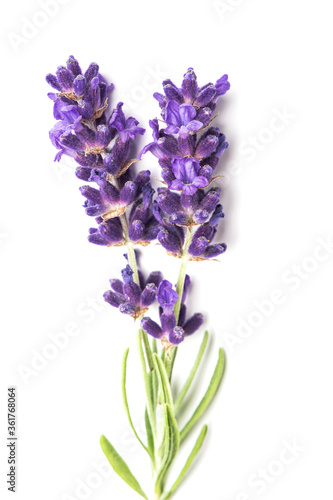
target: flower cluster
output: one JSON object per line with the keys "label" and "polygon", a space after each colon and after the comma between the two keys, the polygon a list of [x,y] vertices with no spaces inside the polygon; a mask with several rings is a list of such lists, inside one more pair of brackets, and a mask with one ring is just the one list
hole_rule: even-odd
{"label": "flower cluster", "polygon": [[119,308],[120,312],[131,316],[136,319],[148,311],[148,308],[154,303],[158,288],[162,280],[162,274],[158,271],[151,273],[145,282],[140,272],[140,284],[135,283],[133,280],[133,271],[128,264],[122,271],[122,275],[123,281],[116,279],[111,279],[110,282],[111,290],[105,292],[104,297],[105,301],[114,307]]}
{"label": "flower cluster", "polygon": [[190,335],[194,333],[199,329],[203,322],[203,315],[199,313],[195,314],[186,320],[186,309],[185,302],[190,282],[190,277],[186,275],[182,297],[180,312],[178,322],[175,316],[174,307],[180,297],[173,288],[171,283],[164,279],[160,284],[156,296],[157,300],[160,305],[160,325],[154,321],[149,317],[144,317],[141,321],[142,328],[150,335],[162,341],[162,344],[166,350],[173,345],[177,345],[183,341],[186,335]]}
{"label": "flower cluster", "polygon": [[[75,173],[79,179],[89,183],[93,183],[97,186],[85,185],[80,188],[82,194],[86,199],[84,205],[87,215],[95,217],[99,227],[90,229],[89,240],[93,243],[106,246],[121,245],[128,239],[136,243],[147,244],[158,235],[158,223],[152,214],[151,205],[154,192],[150,184],[150,172],[146,170],[140,171],[135,177],[129,167],[138,160],[131,158],[131,149],[136,136],[144,134],[145,130],[138,126],[138,122],[134,117],[125,118],[121,101],[107,117],[108,95],[114,86],[108,84],[100,73],[97,63],[92,63],[83,74],[76,59],[70,55],[66,66],[59,66],[55,75],[47,74],[46,81],[58,92],[48,94],[54,103],[54,116],[57,121],[49,133],[52,144],[59,150],[54,160],[59,161],[64,154],[74,158],[78,165]],[[119,219],[130,205],[131,209],[129,224]]]}
{"label": "flower cluster", "polygon": [[211,241],[215,234],[219,218],[225,216],[219,203],[221,191],[218,187],[210,186],[216,178],[214,174],[220,157],[228,146],[224,134],[220,132],[219,128],[210,126],[218,99],[227,92],[230,86],[227,75],[222,76],[215,84],[210,83],[199,88],[194,70],[190,68],[184,76],[180,89],[169,80],[163,81],[164,95],[157,93],[153,94],[162,109],[161,114],[166,127],[160,129],[158,119],[150,120],[154,140],[143,149],[140,157],[149,151],[157,158],[162,169],[161,173],[165,187],[158,188],[156,200],[153,210],[155,218],[159,222],[160,230],[157,235],[159,242],[171,253],[178,256],[182,255],[185,237],[184,226],[192,230],[193,226],[199,225],[192,237],[192,241],[188,249],[190,259],[201,260],[218,256],[226,250],[225,243],[211,245]]}

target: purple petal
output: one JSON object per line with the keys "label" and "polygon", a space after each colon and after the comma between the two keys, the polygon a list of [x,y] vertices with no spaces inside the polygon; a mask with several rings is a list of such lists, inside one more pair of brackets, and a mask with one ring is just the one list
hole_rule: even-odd
{"label": "purple petal", "polygon": [[216,91],[216,96],[220,96],[225,94],[230,88],[230,84],[228,80],[228,75],[226,74],[219,79],[217,81],[215,85]]}
{"label": "purple petal", "polygon": [[178,126],[172,125],[168,125],[170,126],[166,127],[165,132],[167,134],[177,134],[179,131],[180,130]]}
{"label": "purple petal", "polygon": [[203,127],[203,123],[197,120],[193,120],[187,125],[187,129],[191,131],[196,131],[202,128]]}
{"label": "purple petal", "polygon": [[202,176],[199,176],[195,178],[192,184],[198,188],[202,188],[206,187],[209,183],[208,179],[207,178]]}
{"label": "purple petal", "polygon": [[182,124],[180,116],[180,107],[179,105],[176,101],[173,100],[169,101],[166,107],[165,118],[165,122],[169,125],[179,126]]}
{"label": "purple petal", "polygon": [[157,299],[159,303],[163,308],[167,307],[174,306],[177,301],[179,297],[176,291],[172,289],[172,284],[168,281],[167,280],[163,280],[160,284],[158,289],[157,298]]}
{"label": "purple petal", "polygon": [[197,190],[197,188],[192,184],[185,184],[183,187],[183,193],[186,195],[190,196],[194,194]]}
{"label": "purple petal", "polygon": [[179,113],[181,121],[181,124],[187,126],[188,123],[195,118],[196,114],[196,109],[190,104],[182,104],[179,108]]}
{"label": "purple petal", "polygon": [[184,184],[181,180],[177,179],[175,180],[173,180],[169,186],[169,189],[172,190],[180,191],[183,190]]}

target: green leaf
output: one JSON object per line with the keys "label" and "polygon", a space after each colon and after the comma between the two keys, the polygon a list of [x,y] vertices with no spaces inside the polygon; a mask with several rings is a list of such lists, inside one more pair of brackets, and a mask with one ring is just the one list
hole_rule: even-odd
{"label": "green leaf", "polygon": [[207,425],[204,425],[196,442],[186,462],[177,479],[172,486],[169,491],[162,496],[162,500],[168,500],[171,496],[176,490],[183,480],[186,474],[193,462],[196,456],[201,448],[207,433],[208,428]]}
{"label": "green leaf", "polygon": [[152,352],[154,353],[158,353],[157,342],[156,338],[153,338],[152,341]]}
{"label": "green leaf", "polygon": [[148,366],[150,371],[152,371],[154,367],[153,362],[152,353],[148,337],[147,333],[142,329],[141,331],[142,333],[142,337],[143,343],[145,350]]}
{"label": "green leaf", "polygon": [[168,376],[163,362],[157,354],[153,354],[153,359],[159,382],[161,389],[163,403],[168,403],[172,409],[173,407],[173,400]]}
{"label": "green leaf", "polygon": [[156,429],[156,425],[154,409],[154,397],[152,385],[152,381],[151,377],[148,378],[146,363],[143,350],[142,343],[142,335],[143,329],[139,329],[137,337],[137,343],[138,351],[141,362],[144,382],[146,393],[147,404],[148,418],[149,418],[152,432],[155,442]]}
{"label": "green leaf", "polygon": [[134,434],[137,439],[145,450],[150,456],[150,452],[149,450],[144,444],[138,435],[133,423],[130,413],[127,396],[126,389],[126,384],[127,364],[127,360],[129,352],[129,348],[128,347],[124,353],[122,367],[122,375],[121,384],[123,401],[128,420]]}
{"label": "green leaf", "polygon": [[212,377],[208,388],[204,396],[190,419],[182,430],[180,434],[181,442],[183,440],[193,426],[202,415],[203,414],[214,397],[221,381],[223,375],[225,364],[225,357],[224,352],[220,347],[218,360]]}
{"label": "green leaf", "polygon": [[154,461],[154,449],[155,447],[154,442],[154,438],[147,410],[146,408],[145,413],[145,424],[147,436],[147,440],[149,453],[152,461]]}
{"label": "green leaf", "polygon": [[206,331],[203,338],[198,354],[192,369],[182,389],[177,398],[174,407],[174,411],[176,415],[190,387],[198,369],[205,350],[207,345],[209,334],[208,336],[208,331]]}
{"label": "green leaf", "polygon": [[156,479],[155,488],[155,493],[161,494],[163,485],[163,481],[178,451],[180,443],[180,438],[178,426],[177,422],[172,409],[168,403],[164,403],[165,429],[165,442],[164,457]]}
{"label": "green leaf", "polygon": [[116,473],[134,490],[140,495],[147,500],[148,500],[147,496],[143,491],[140,485],[132,473],[127,465],[118,453],[103,434],[100,439],[100,444],[103,451],[110,464]]}
{"label": "green leaf", "polygon": [[170,347],[169,354],[164,361],[165,363],[166,369],[170,383],[172,378],[173,369],[176,357],[178,351],[178,347],[176,346]]}

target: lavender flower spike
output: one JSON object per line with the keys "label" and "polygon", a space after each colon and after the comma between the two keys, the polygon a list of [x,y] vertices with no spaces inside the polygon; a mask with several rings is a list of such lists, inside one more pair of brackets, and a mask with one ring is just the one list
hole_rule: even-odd
{"label": "lavender flower spike", "polygon": [[[58,150],[55,160],[59,161],[64,154],[73,158],[79,164],[76,173],[78,178],[93,185],[84,185],[79,189],[86,199],[83,205],[88,216],[95,217],[99,227],[90,229],[88,239],[92,243],[103,246],[109,246],[125,244],[127,238],[134,243],[144,245],[157,238],[159,231],[157,222],[153,216],[151,207],[154,192],[150,185],[150,171],[144,170],[135,175],[130,167],[138,160],[131,157],[131,150],[136,137],[146,131],[138,125],[138,121],[133,117],[126,118],[122,109],[123,103],[118,103],[115,109],[107,117],[108,95],[113,86],[107,84],[96,63],[91,63],[84,74],[76,59],[70,55],[66,66],[60,66],[54,75],[47,75],[46,80],[57,92],[48,95],[54,102],[54,116],[57,121],[49,134],[52,143]],[[131,210],[129,223],[124,223],[124,219],[120,219],[129,206]],[[113,218],[115,222],[106,222]]]}
{"label": "lavender flower spike", "polygon": [[158,272],[154,272],[148,277],[147,281],[139,285],[133,281],[133,271],[128,264],[122,271],[123,281],[116,279],[110,280],[111,289],[103,294],[105,301],[114,307],[118,308],[120,312],[130,315],[135,319],[139,318],[143,314],[148,311],[149,307],[154,303],[158,287],[162,280],[162,275]]}
{"label": "lavender flower spike", "polygon": [[186,335],[190,335],[199,329],[203,322],[203,314],[197,313],[186,321],[186,307],[184,303],[186,299],[187,293],[190,283],[190,277],[186,274],[185,281],[185,285],[182,300],[181,313],[178,319],[178,325],[174,311],[174,307],[179,297],[169,281],[164,280],[160,283],[156,297],[160,307],[160,325],[154,321],[149,317],[144,317],[141,321],[142,328],[151,336],[160,340],[164,349],[169,350],[172,346],[180,344],[184,339]]}
{"label": "lavender flower spike", "polygon": [[[164,95],[158,93],[154,95],[160,105],[162,119],[166,128],[161,128],[157,119],[151,120],[150,125],[153,131],[153,141],[142,149],[141,156],[149,151],[157,158],[161,168],[161,176],[166,187],[159,189],[156,201],[158,208],[153,207],[153,212],[160,228],[157,234],[158,242],[171,254],[181,257],[187,254],[190,260],[203,260],[216,257],[226,250],[226,244],[209,245],[216,231],[216,216],[214,216],[214,225],[211,217],[219,202],[221,190],[212,183],[218,178],[214,174],[219,160],[228,146],[224,134],[220,132],[219,128],[210,126],[218,99],[227,92],[230,86],[227,75],[223,75],[215,84],[211,83],[199,87],[196,75],[191,67],[185,74],[181,86],[177,87],[170,79],[163,81]],[[184,247],[187,234],[192,240]],[[209,224],[201,231],[202,224]],[[193,234],[193,227],[199,227]]]}

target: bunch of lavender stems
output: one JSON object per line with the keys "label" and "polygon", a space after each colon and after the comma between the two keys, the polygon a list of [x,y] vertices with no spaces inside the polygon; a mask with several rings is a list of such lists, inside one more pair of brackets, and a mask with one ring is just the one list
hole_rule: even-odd
{"label": "bunch of lavender stems", "polygon": [[[180,430],[176,416],[188,392],[201,362],[209,338],[206,330],[193,366],[175,401],[171,391],[172,374],[178,347],[186,337],[195,333],[203,325],[203,314],[197,313],[186,319],[186,300],[191,282],[186,272],[188,262],[213,259],[226,251],[225,243],[212,244],[220,219],[224,217],[220,199],[221,189],[212,185],[218,176],[213,176],[219,159],[228,146],[224,136],[217,127],[211,126],[218,99],[230,88],[227,75],[223,75],[215,84],[209,83],[199,88],[193,68],[187,70],[179,88],[170,79],[163,82],[164,94],[154,93],[160,107],[162,120],[154,119],[149,122],[153,132],[153,141],[146,145],[139,155],[139,160],[150,151],[159,161],[164,187],[157,188],[157,196],[150,183],[150,172],[144,169],[135,175],[132,165],[138,160],[131,157],[132,146],[137,136],[146,133],[134,117],[125,118],[121,103],[108,115],[108,98],[113,86],[107,84],[96,63],[91,63],[84,74],[74,56],[70,56],[65,66],[58,67],[55,75],[48,74],[46,79],[56,92],[48,94],[54,104],[54,116],[57,122],[50,132],[50,139],[58,151],[54,161],[59,161],[64,153],[77,161],[76,177],[88,183],[79,189],[85,198],[84,207],[87,215],[94,218],[97,226],[89,229],[88,241],[101,246],[125,246],[127,263],[122,271],[122,280],[110,279],[110,289],[103,295],[107,303],[140,322],[137,341],[146,396],[145,422],[146,428],[146,444],[141,440],[133,424],[127,399],[126,380],[128,349],[124,353],[122,369],[122,393],[125,410],[133,432],[150,459],[154,486],[154,500],[168,500],[181,483],[202,445],[207,432],[207,425],[203,426],[190,454],[176,480],[171,486],[167,486],[167,474],[183,441],[203,414],[214,397],[222,378],[225,364],[224,352],[220,348],[216,366],[206,392],[185,426]],[[169,254],[180,259],[179,277],[175,288],[159,271],[153,271],[145,280],[138,265],[135,245],[145,246],[156,239]],[[148,500],[147,496],[125,462],[106,437],[101,435],[101,447],[114,470],[137,493]],[[145,315],[156,301],[159,305],[160,323]]]}

